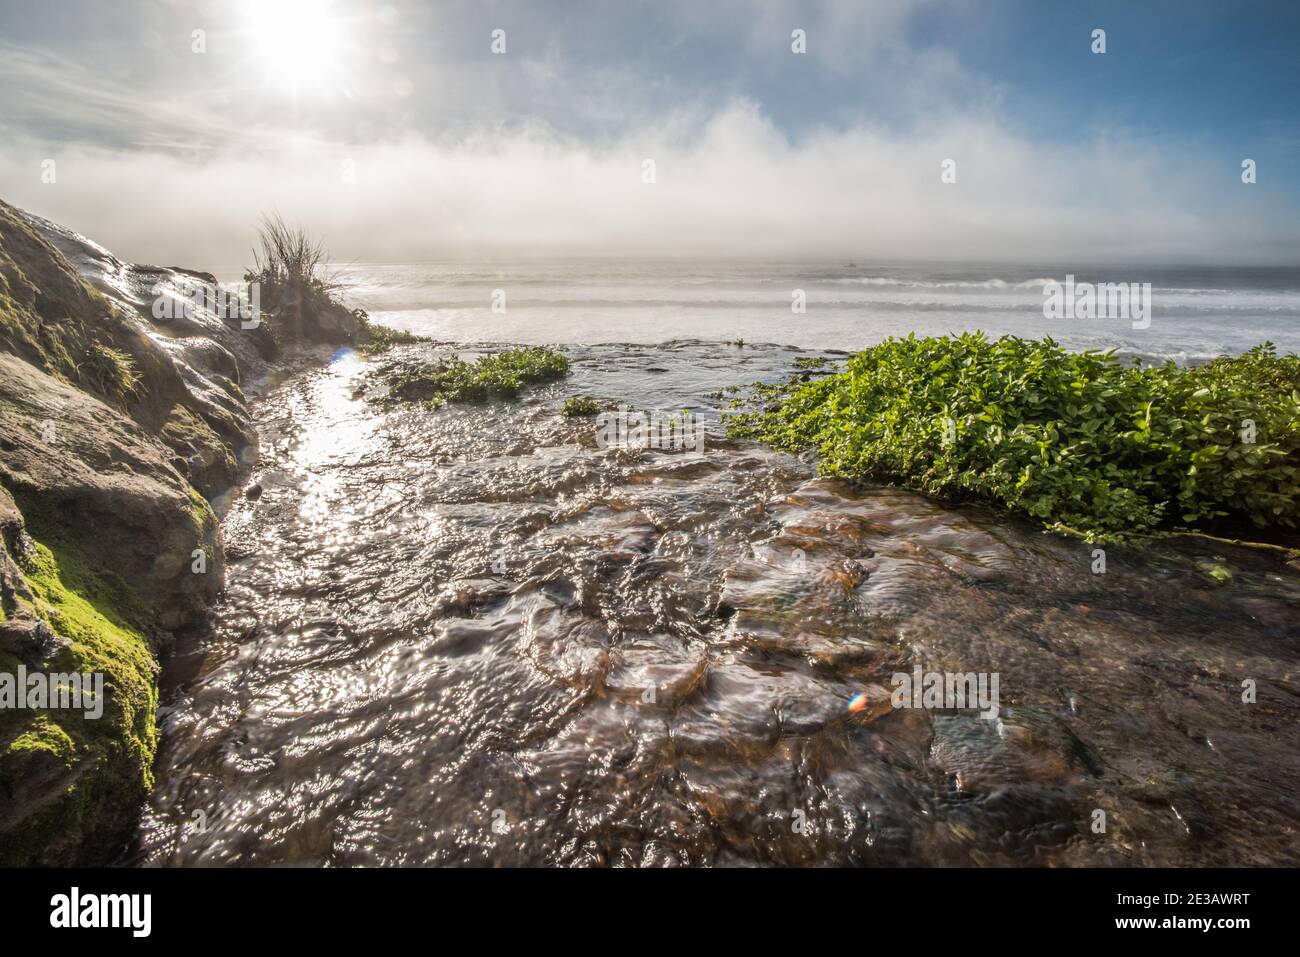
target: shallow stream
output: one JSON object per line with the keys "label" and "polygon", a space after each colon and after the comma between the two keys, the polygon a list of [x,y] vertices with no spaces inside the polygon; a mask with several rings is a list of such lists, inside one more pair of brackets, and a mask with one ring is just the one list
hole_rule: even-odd
{"label": "shallow stream", "polygon": [[[144,864],[463,865],[865,864],[870,865],[1183,865],[1300,863],[1300,574],[1254,552],[1183,539],[1146,554],[1107,548],[1105,574],[1094,573],[1093,547],[977,507],[948,507],[895,488],[855,489],[817,477],[808,463],[710,432],[704,453],[597,448],[595,421],[558,415],[564,397],[582,394],[643,409],[694,410],[716,423],[721,387],[784,377],[797,350],[681,341],[660,346],[568,346],[573,374],[504,403],[385,409],[371,400],[383,361],[347,353],[281,383],[253,403],[261,437],[260,498],[237,500],[224,522],[229,581],[214,635],[168,661],[157,782],[131,861]],[[998,674],[1000,714],[891,707],[891,675],[923,671]],[[1246,680],[1255,682],[1256,703],[1242,702]]]}

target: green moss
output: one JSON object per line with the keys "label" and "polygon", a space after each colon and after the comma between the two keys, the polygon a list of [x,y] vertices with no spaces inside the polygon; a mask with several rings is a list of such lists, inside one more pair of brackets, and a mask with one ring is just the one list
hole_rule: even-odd
{"label": "green moss", "polygon": [[208,501],[198,492],[191,487],[189,494],[191,505],[191,514],[194,522],[197,538],[196,545],[202,549],[206,557],[207,566],[210,570],[217,563],[219,555],[218,536],[219,522]]}
{"label": "green moss", "polygon": [[[105,694],[102,716],[91,720],[81,710],[57,709],[34,711],[25,709],[0,712],[0,788],[10,795],[22,795],[24,781],[61,781],[62,793],[33,810],[16,828],[0,830],[0,866],[29,864],[55,848],[83,849],[111,845],[126,822],[130,822],[152,785],[152,763],[156,751],[157,665],[144,631],[136,622],[147,620],[147,609],[121,581],[92,574],[73,551],[38,544],[16,559],[34,599],[29,610],[71,643],[42,667],[49,672],[103,673]],[[15,673],[19,663],[13,656],[0,656],[0,670]]]}
{"label": "green moss", "polygon": [[5,293],[0,293],[0,342],[7,343],[12,347],[16,347],[21,343],[31,345],[31,341],[23,324],[17,315],[17,306],[9,295]]}
{"label": "green moss", "polygon": [[39,713],[33,719],[29,727],[9,744],[8,752],[15,755],[25,752],[44,752],[68,767],[72,767],[77,748],[72,738],[63,728],[51,721],[45,713]]}
{"label": "green moss", "polygon": [[233,397],[242,403],[246,403],[247,399],[239,383],[226,376],[214,373],[212,379],[220,385]]}
{"label": "green moss", "polygon": [[68,351],[62,338],[53,325],[41,323],[38,327],[38,340],[36,344],[49,371],[68,381],[75,381],[77,377],[77,365]]}
{"label": "green moss", "polygon": [[[206,419],[196,414],[186,407],[178,404],[172,408],[159,436],[167,446],[186,458],[199,457],[209,463],[205,471],[224,476],[233,475],[237,470],[237,464],[229,446]],[[232,421],[232,431],[237,428]]]}
{"label": "green moss", "polygon": [[58,633],[80,643],[91,658],[102,657],[105,665],[110,666],[116,661],[130,660],[137,670],[151,671],[152,655],[138,624],[149,618],[148,609],[119,578],[94,574],[80,557],[65,547],[50,548],[35,542],[33,551],[19,562],[35,600],[34,605],[38,615],[53,625]]}
{"label": "green moss", "polygon": [[191,511],[195,521],[196,527],[200,534],[216,524],[216,520],[208,502],[199,492],[191,487],[187,493],[192,506]]}

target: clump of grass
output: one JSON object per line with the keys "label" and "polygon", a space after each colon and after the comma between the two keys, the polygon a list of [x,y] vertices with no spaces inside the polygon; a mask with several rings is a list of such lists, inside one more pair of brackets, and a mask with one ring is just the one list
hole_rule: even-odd
{"label": "clump of grass", "polygon": [[358,318],[362,318],[364,322],[364,331],[359,338],[358,345],[359,350],[368,355],[376,355],[387,351],[395,346],[432,341],[427,337],[420,336],[406,331],[393,329],[385,326],[370,324],[362,313]]}
{"label": "clump of grass", "polygon": [[819,370],[824,369],[830,365],[831,359],[826,356],[799,356],[794,359],[794,368],[803,371]]}
{"label": "clump of grass", "polygon": [[437,367],[405,376],[395,383],[388,396],[389,401],[420,401],[438,405],[450,401],[480,401],[495,397],[514,398],[524,385],[559,378],[569,373],[569,361],[561,352],[543,347],[525,347],[483,356],[471,363],[455,358],[441,362]]}
{"label": "clump of grass", "polygon": [[569,417],[580,417],[598,414],[602,409],[601,405],[592,399],[584,397],[571,397],[565,401],[560,411],[562,415]]}
{"label": "clump of grass", "polygon": [[245,281],[261,283],[262,295],[278,301],[287,298],[303,300],[333,298],[340,286],[325,274],[328,258],[321,243],[311,239],[302,227],[290,227],[277,215],[264,217],[259,233],[259,248],[254,248],[254,266],[245,276]]}
{"label": "clump of grass", "polygon": [[80,370],[81,376],[93,389],[121,405],[135,395],[140,378],[131,356],[124,352],[99,343],[93,343],[85,351],[85,361]]}
{"label": "clump of grass", "polygon": [[369,326],[364,312],[347,309],[341,302],[341,285],[328,271],[329,259],[321,243],[310,238],[304,228],[288,226],[278,215],[264,218],[259,232],[258,245],[254,250],[254,266],[243,275],[246,282],[258,284],[262,312],[273,320],[266,325],[276,339],[301,336],[328,314],[350,314],[362,330]]}
{"label": "clump of grass", "polygon": [[789,451],[815,450],[821,472],[858,481],[891,481],[942,498],[979,498],[1095,539],[1176,527],[1300,527],[1300,356],[1278,356],[1268,342],[1237,358],[1222,358],[1195,369],[1121,364],[1110,352],[1069,353],[1050,340],[1030,341],[1009,336],[993,341],[979,333],[953,337],[890,339],[851,358],[842,372],[810,383],[758,386],[727,420],[730,435],[754,437]]}

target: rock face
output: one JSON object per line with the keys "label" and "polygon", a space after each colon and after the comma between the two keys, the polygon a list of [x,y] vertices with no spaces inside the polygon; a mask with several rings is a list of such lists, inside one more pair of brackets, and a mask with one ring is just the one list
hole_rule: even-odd
{"label": "rock face", "polygon": [[[8,352],[104,401],[172,450],[171,464],[207,498],[216,502],[226,494],[257,447],[242,388],[244,378],[263,376],[279,347],[265,324],[245,331],[237,320],[220,317],[211,308],[180,309],[193,289],[217,284],[211,275],[184,270],[125,264],[98,245],[68,230],[0,203],[0,352]],[[117,358],[126,357],[138,379],[132,388],[122,376]],[[162,298],[170,307],[165,318],[154,318],[154,301]]]}
{"label": "rock face", "polygon": [[[172,463],[174,452],[131,420],[100,400],[13,357],[0,354],[0,480],[22,512],[28,535],[77,548],[88,566],[121,579],[151,608],[157,609],[154,624],[167,630],[202,623],[207,606],[221,586],[221,565],[215,518],[207,504]],[[191,572],[194,549],[204,550],[204,573]]]}
{"label": "rock face", "polygon": [[[265,324],[249,328],[206,307],[155,310],[157,301],[193,302],[192,289],[217,285],[212,275],[124,263],[86,238],[0,202],[0,865],[105,863],[122,848],[149,788],[156,742],[157,656],[172,631],[204,626],[207,607],[223,586],[223,562],[217,520],[257,452],[242,386],[267,373],[286,336],[323,341],[354,336],[361,321],[341,306],[318,323],[294,313],[278,339]],[[103,675],[103,708],[42,707],[17,680],[30,675]]]}
{"label": "rock face", "polygon": [[[137,806],[152,785],[151,768],[156,742],[157,667],[149,611],[118,578],[98,571],[84,559],[74,542],[43,543],[32,537],[9,491],[0,486],[0,694],[0,863],[5,865],[99,863],[109,860],[135,822]],[[102,710],[83,700],[81,708],[59,707],[32,697],[31,677],[44,677],[102,675]]]}

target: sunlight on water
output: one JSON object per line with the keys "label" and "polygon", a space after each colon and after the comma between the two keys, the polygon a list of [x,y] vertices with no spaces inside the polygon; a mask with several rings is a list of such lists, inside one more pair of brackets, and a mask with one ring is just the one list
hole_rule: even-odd
{"label": "sunlight on water", "polygon": [[[197,677],[167,695],[156,787],[133,860],[155,864],[1051,864],[1274,864],[1298,860],[1291,830],[1300,775],[1297,699],[1271,691],[1269,707],[1242,708],[1240,678],[1286,674],[1297,637],[1300,579],[1247,552],[1195,547],[1143,557],[1111,551],[1112,575],[1091,574],[1089,547],[976,508],[951,508],[896,489],[850,490],[788,457],[709,433],[704,456],[597,447],[595,422],[556,415],[565,396],[587,394],[611,404],[717,410],[716,388],[788,372],[790,351],[686,342],[658,348],[575,348],[572,376],[506,403],[383,410],[371,375],[381,362],[352,356],[295,377],[255,405],[266,435],[260,499],[237,502],[224,527],[230,558],[227,593]],[[915,669],[998,673],[1001,699],[996,721],[969,710],[894,709],[890,676]],[[1110,815],[1106,841],[1088,827],[1096,808]],[[1233,566],[1229,586],[1202,571],[1215,561]]]}
{"label": "sunlight on water", "polygon": [[[980,329],[994,335],[1050,336],[1071,348],[1098,348],[1190,360],[1243,351],[1268,338],[1284,350],[1300,351],[1300,269],[1192,268],[1075,265],[788,263],[746,260],[704,261],[625,260],[610,259],[492,263],[364,264],[343,270],[352,296],[383,324],[439,339],[468,342],[483,339],[526,343],[661,342],[692,337],[787,344],[810,348],[862,349],[889,335],[940,335]],[[1152,283],[1153,315],[1150,328],[1135,329],[1123,319],[1065,320],[1044,318],[1045,282],[1069,274],[1095,281]],[[510,291],[504,313],[491,308],[493,292],[504,285]],[[792,312],[794,291],[804,293],[805,312]]]}

